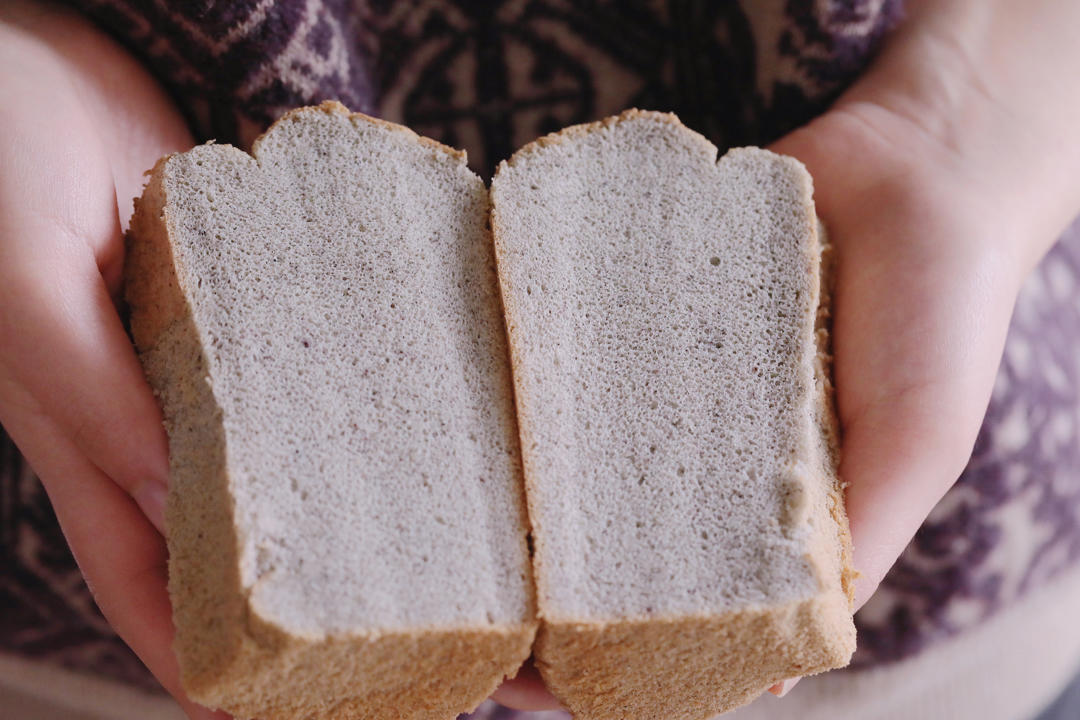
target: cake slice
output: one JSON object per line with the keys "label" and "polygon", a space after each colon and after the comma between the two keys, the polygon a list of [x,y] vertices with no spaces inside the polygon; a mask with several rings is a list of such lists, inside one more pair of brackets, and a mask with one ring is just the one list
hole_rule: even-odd
{"label": "cake slice", "polygon": [[854,648],[849,534],[836,469],[835,425],[830,403],[820,272],[822,248],[812,201],[812,181],[799,162],[758,149],[735,149],[718,160],[716,148],[670,115],[632,110],[596,124],[573,127],[531,143],[499,166],[492,188],[496,255],[509,335],[533,541],[538,610],[542,623],[533,654],[550,689],[582,720],[708,718],[748,701],[778,680],[846,665]]}
{"label": "cake slice", "polygon": [[477,705],[527,657],[536,626],[519,453],[507,353],[489,231],[487,190],[459,153],[398,127],[329,104],[290,112],[255,143],[252,156],[230,146],[208,144],[161,160],[154,169],[131,224],[126,280],[132,330],[148,378],[161,399],[170,443],[171,487],[166,510],[171,595],[183,685],[194,700],[242,718],[450,718]]}

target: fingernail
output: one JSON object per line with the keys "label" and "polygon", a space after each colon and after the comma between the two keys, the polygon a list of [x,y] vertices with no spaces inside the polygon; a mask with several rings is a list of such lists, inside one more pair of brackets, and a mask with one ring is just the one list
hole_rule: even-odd
{"label": "fingernail", "polygon": [[785,697],[795,686],[801,678],[791,678],[775,684],[769,688],[769,692],[780,698]]}
{"label": "fingernail", "polygon": [[152,481],[145,483],[135,495],[136,502],[147,517],[163,535],[165,531],[164,512],[167,490],[164,486]]}

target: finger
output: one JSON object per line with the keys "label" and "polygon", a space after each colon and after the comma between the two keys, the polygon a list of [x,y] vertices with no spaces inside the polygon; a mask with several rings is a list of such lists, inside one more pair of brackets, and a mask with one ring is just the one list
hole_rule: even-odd
{"label": "finger", "polygon": [[969,455],[979,423],[958,413],[940,414],[937,402],[918,392],[879,404],[846,429],[841,475],[847,482],[847,508],[854,548],[854,563],[860,574],[855,584],[855,607],[861,607],[870,597],[935,505],[960,474]]}
{"label": "finger", "polygon": [[[847,485],[846,499],[857,571],[855,607],[863,605],[936,504],[958,478],[968,460],[986,410],[1003,347],[1015,291],[997,259],[982,260],[960,253],[954,258],[940,250],[927,260],[925,247],[893,230],[894,238],[874,237],[875,229],[862,227],[838,261],[833,332],[838,410],[843,431],[840,476]],[[964,229],[926,220],[915,231],[948,244]],[[882,227],[913,227],[910,219],[906,224],[883,222]],[[890,248],[863,256],[864,247]]]}
{"label": "finger", "polygon": [[112,626],[193,720],[227,720],[227,714],[210,712],[187,699],[180,684],[177,661],[172,650],[173,628],[166,584],[166,551],[163,539],[128,495],[83,456],[57,425],[45,416],[29,415],[5,425],[14,440],[38,458],[35,468],[44,484],[71,549],[99,607]]}
{"label": "finger", "polygon": [[775,684],[769,688],[769,692],[780,698],[785,697],[795,686],[801,679],[801,678],[790,678]]}
{"label": "finger", "polygon": [[117,222],[125,228],[133,210],[132,199],[140,194],[147,172],[162,155],[192,147],[193,138],[170,98],[138,60],[73,8],[35,3],[0,5],[0,63],[27,70],[4,75],[3,95],[19,99],[0,108],[5,137],[0,137],[0,149],[8,172],[0,174],[0,208],[10,201],[13,207],[34,207],[42,197],[49,203],[37,211],[82,230],[78,241],[91,249],[111,295],[119,300],[124,243],[113,227]]}
{"label": "finger", "polygon": [[[7,424],[28,422],[38,415],[50,419],[59,437],[72,443],[82,456],[131,495],[160,531],[163,526],[163,506],[168,478],[167,442],[159,409],[89,251],[76,251],[73,245],[38,240],[34,233],[48,233],[48,228],[32,222],[23,224],[26,234],[17,239],[1,238],[0,247],[0,343],[6,350],[0,358],[0,420]],[[20,446],[33,467],[40,468],[52,450]]]}
{"label": "finger", "polygon": [[[968,460],[990,396],[1019,280],[1014,264],[992,239],[1002,230],[987,226],[981,205],[970,205],[950,190],[953,184],[928,177],[915,183],[904,168],[877,176],[858,165],[858,151],[874,156],[865,136],[854,131],[849,119],[833,120],[824,117],[779,141],[773,148],[799,156],[816,177],[832,179],[815,187],[818,208],[837,250],[832,336],[838,412],[842,429],[841,478],[847,486],[846,501],[854,549],[856,609],[864,604],[940,498],[958,478]],[[854,170],[846,172],[836,164],[850,162]]]}
{"label": "finger", "polygon": [[559,710],[563,709],[560,703],[547,689],[538,671],[530,658],[522,667],[514,678],[506,679],[492,695],[492,699],[504,706],[512,709],[528,711],[549,710]]}

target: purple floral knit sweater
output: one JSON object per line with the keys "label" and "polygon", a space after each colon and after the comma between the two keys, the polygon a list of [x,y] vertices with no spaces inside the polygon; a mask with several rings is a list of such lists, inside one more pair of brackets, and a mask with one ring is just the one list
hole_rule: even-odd
{"label": "purple floral knit sweater", "polygon": [[[468,151],[471,166],[488,177],[495,164],[538,135],[633,107],[675,111],[686,124],[710,137],[720,147],[768,142],[820,113],[865,66],[901,11],[899,0],[655,0],[649,1],[493,0],[482,2],[351,0],[237,0],[233,2],[149,0],[72,0],[81,10],[141,58],[170,92],[198,137],[247,146],[270,122],[289,108],[333,98],[352,108],[409,125],[419,132]],[[851,671],[904,658],[983,621],[1064,570],[1080,563],[1080,443],[1078,437],[1080,330],[1080,225],[1074,225],[1039,267],[1019,300],[990,407],[968,468],[924,525],[858,620],[859,648]],[[79,576],[41,487],[6,436],[0,431],[0,629],[0,650],[52,660],[151,687],[154,682],[101,618]]]}

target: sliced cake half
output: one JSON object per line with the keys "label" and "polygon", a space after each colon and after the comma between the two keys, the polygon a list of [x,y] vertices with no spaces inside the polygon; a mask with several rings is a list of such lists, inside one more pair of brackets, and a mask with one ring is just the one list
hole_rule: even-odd
{"label": "sliced cake half", "polygon": [[404,129],[326,104],[289,113],[255,143],[252,156],[230,146],[209,144],[159,161],[138,204],[129,235],[126,284],[133,334],[149,380],[161,399],[170,443],[171,486],[166,513],[170,583],[183,685],[194,700],[244,718],[449,718],[478,704],[528,656],[535,625],[517,430],[488,220],[488,191],[459,153]]}
{"label": "sliced cake half", "polygon": [[573,127],[530,144],[500,165],[492,186],[496,255],[510,341],[531,524],[541,627],[534,656],[548,685],[579,719],[708,718],[748,701],[777,681],[845,665],[854,649],[849,535],[836,470],[835,424],[831,410],[821,280],[822,241],[818,234],[810,177],[798,161],[758,149],[733,149],[717,161],[717,149],[670,114],[630,111],[596,124]]}

